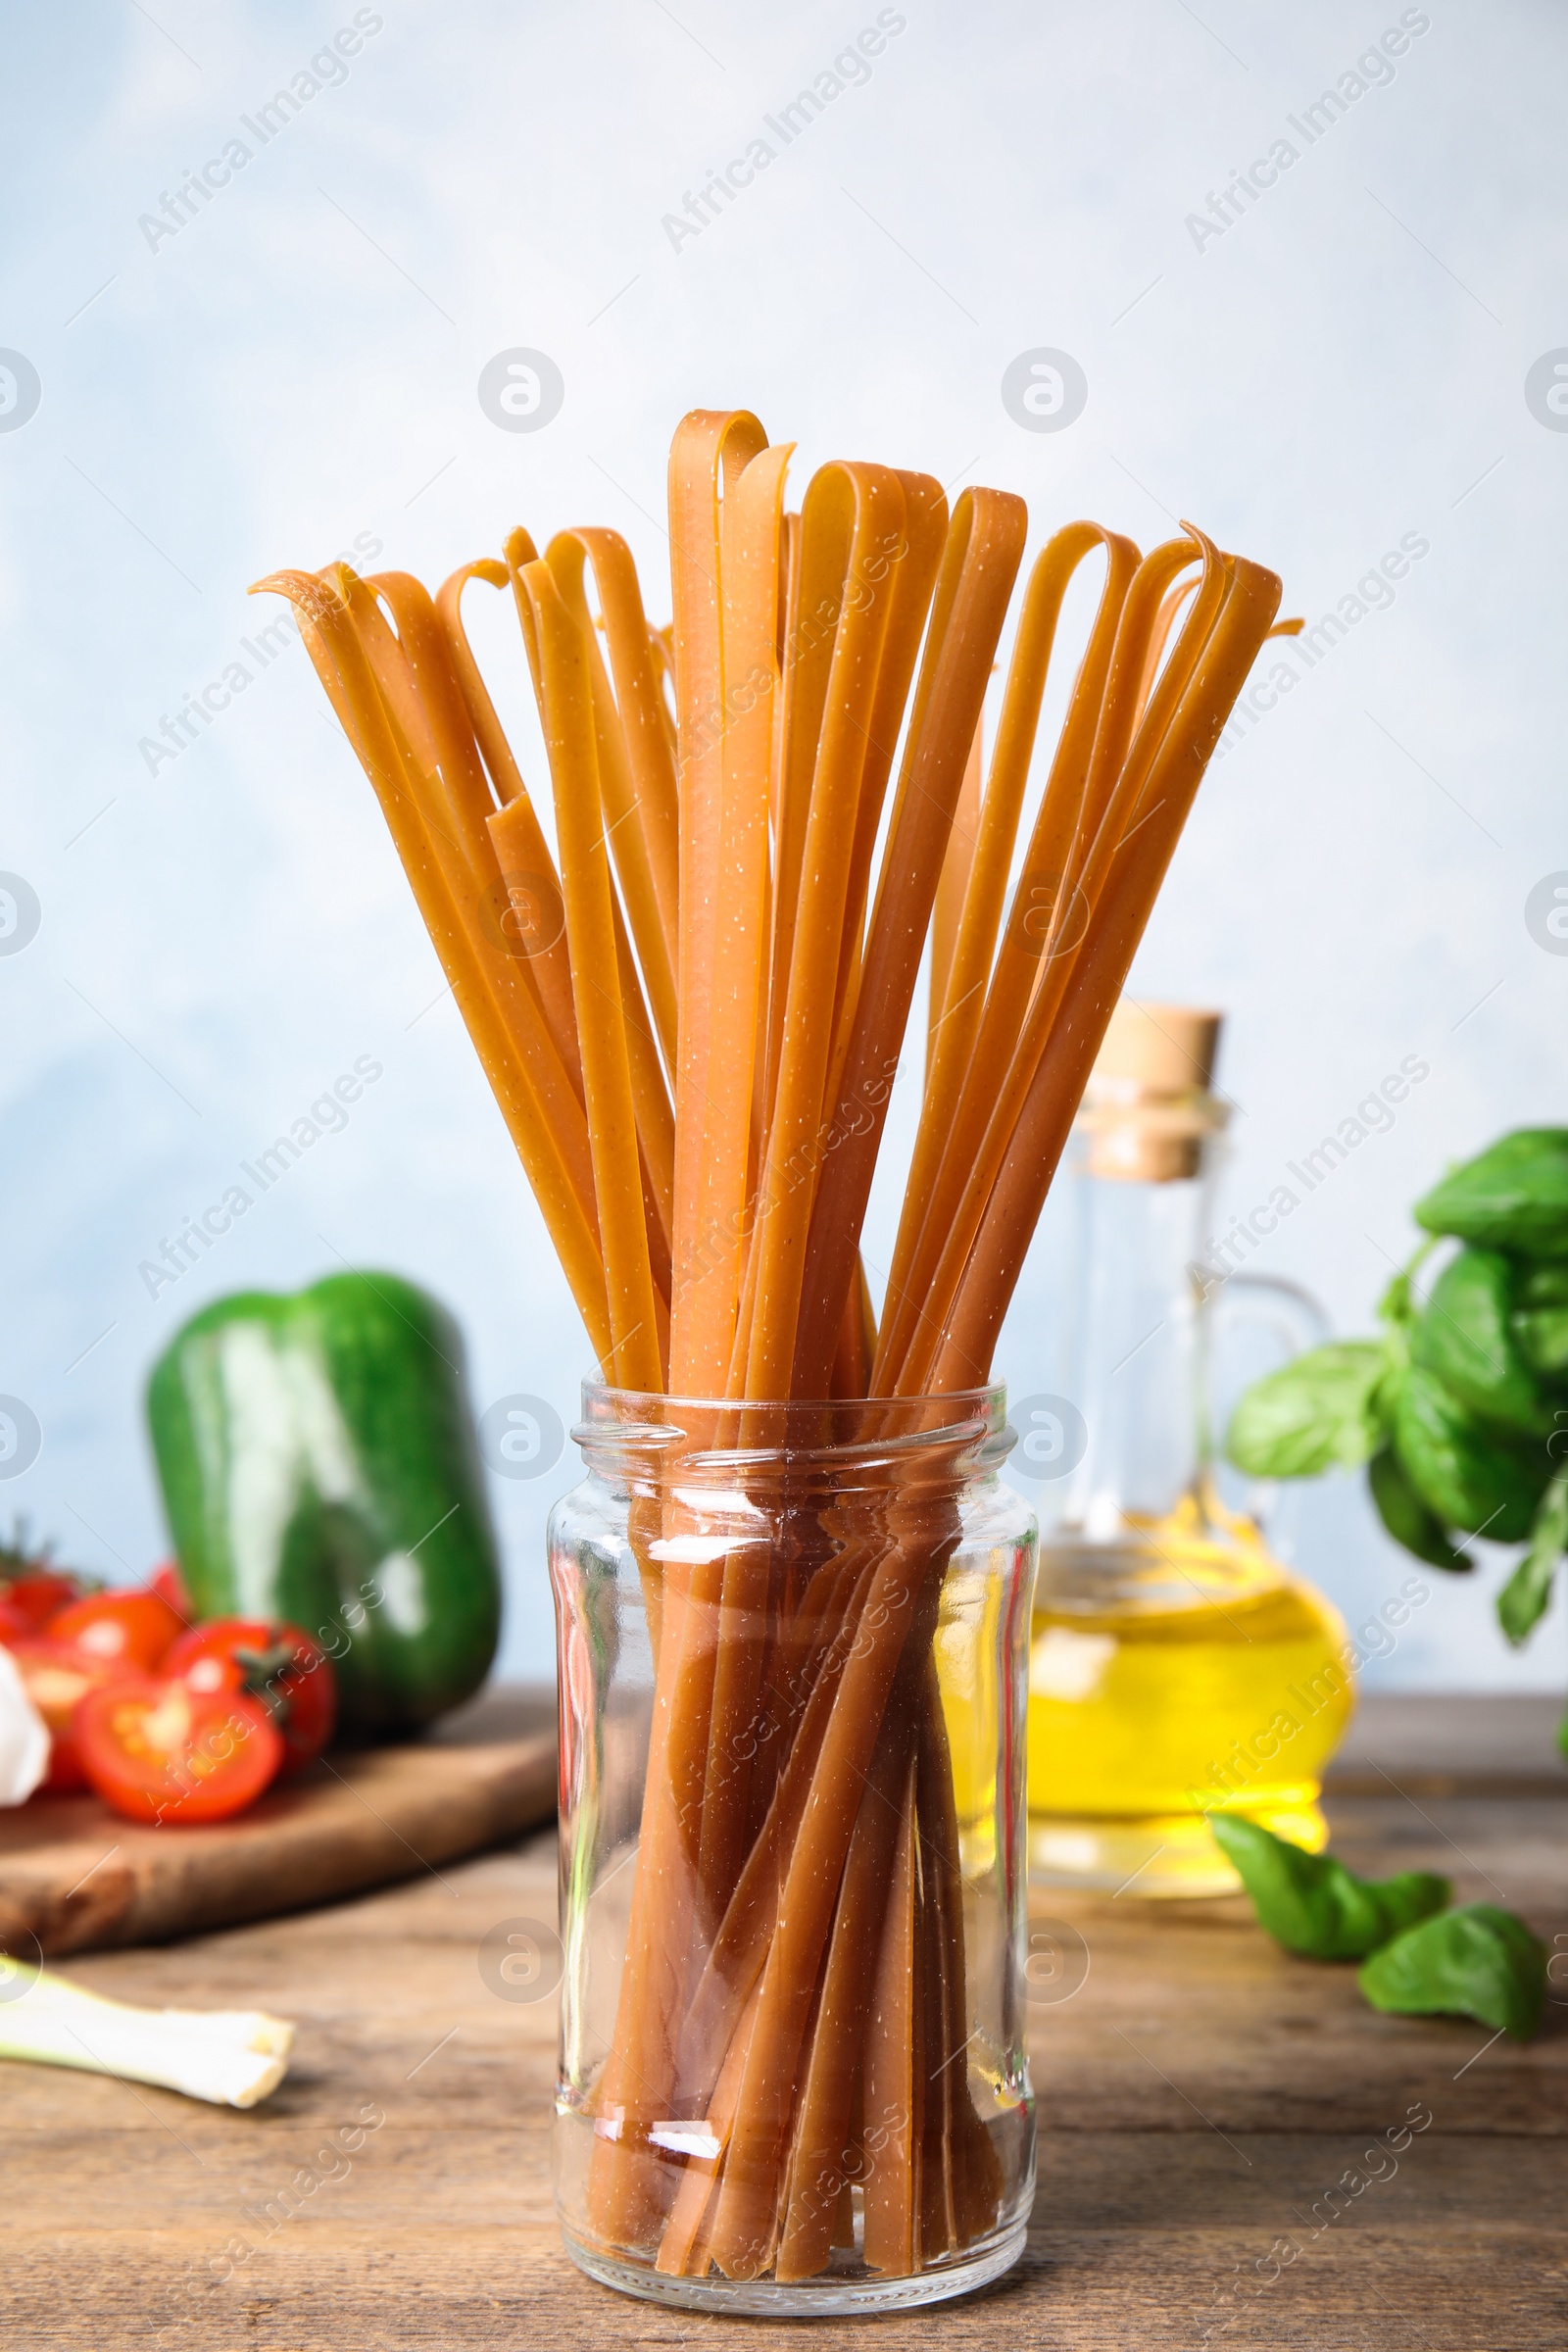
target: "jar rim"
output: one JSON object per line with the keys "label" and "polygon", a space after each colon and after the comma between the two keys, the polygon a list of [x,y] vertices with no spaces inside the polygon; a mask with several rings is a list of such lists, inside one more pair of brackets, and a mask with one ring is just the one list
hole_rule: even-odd
{"label": "jar rim", "polygon": [[591,1398],[614,1405],[649,1405],[719,1412],[758,1413],[787,1411],[813,1412],[926,1407],[1005,1406],[1005,1383],[997,1381],[971,1387],[915,1394],[829,1398],[741,1399],[680,1396],[662,1391],[622,1390],[607,1382],[585,1379],[580,1386],[585,1409]]}
{"label": "jar rim", "polygon": [[1007,1426],[1004,1383],[905,1396],[823,1399],[747,1400],[684,1397],[654,1392],[618,1390],[598,1381],[582,1383],[582,1419],[570,1433],[591,1462],[596,1452],[653,1464],[659,1456],[691,1442],[683,1467],[711,1472],[741,1465],[752,1471],[772,1464],[816,1462],[825,1467],[869,1469],[938,1447],[959,1450],[990,1469],[1010,1450],[1014,1435]]}

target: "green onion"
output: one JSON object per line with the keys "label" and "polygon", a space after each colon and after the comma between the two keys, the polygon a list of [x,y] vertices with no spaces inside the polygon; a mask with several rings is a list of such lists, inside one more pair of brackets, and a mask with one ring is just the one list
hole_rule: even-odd
{"label": "green onion", "polygon": [[275,2089],[285,2073],[295,2030],[291,2023],[261,2012],[214,2012],[143,2009],[97,1995],[59,1976],[0,1954],[0,2057],[60,2065],[167,2087],[209,2102],[248,2109]]}

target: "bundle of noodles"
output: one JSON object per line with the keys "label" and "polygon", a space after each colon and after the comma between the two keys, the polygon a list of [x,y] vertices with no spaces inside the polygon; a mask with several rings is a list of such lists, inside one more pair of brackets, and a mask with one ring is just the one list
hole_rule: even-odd
{"label": "bundle of noodles", "polygon": [[[1074,522],[1048,538],[1025,579],[987,773],[981,777],[980,714],[1025,551],[1025,506],[1004,491],[967,489],[952,511],[934,478],[873,464],[827,464],[785,512],[787,459],[750,413],[696,413],[677,428],[669,463],[672,631],[651,628],[628,548],[609,529],[562,531],[541,558],[523,530],[429,594],[408,574],[276,573],[333,706],[366,770],[575,1297],[604,1378],[617,1389],[680,1398],[688,1439],[722,1437],[725,1405],[939,1396],[986,1382],[997,1334],[1086,1080],[1211,750],[1275,616],[1278,579],[1190,528],[1144,556],[1124,535]],[[957,1524],[950,1495],[890,1487],[780,1575],[762,1546],[681,1544],[695,1506],[668,1492],[633,1530],[657,1663],[648,1778],[615,2038],[599,2080],[588,2205],[601,2245],[680,2275],[811,2277],[842,2237],[843,2151],[857,2142],[867,2265],[905,2275],[982,2238],[998,2220],[1000,2169],[958,2061],[967,2042],[959,1830],[931,1641]],[[471,579],[512,591],[548,755],[558,864],[465,633],[463,594]],[[923,1103],[880,1316],[859,1260],[860,1232],[928,933],[933,979]],[[1077,567],[1099,554],[1103,584],[1020,858],[1018,843],[1058,614]],[[703,2117],[707,2132],[679,2148],[656,2125]],[[765,1718],[772,1777],[747,1762]]]}

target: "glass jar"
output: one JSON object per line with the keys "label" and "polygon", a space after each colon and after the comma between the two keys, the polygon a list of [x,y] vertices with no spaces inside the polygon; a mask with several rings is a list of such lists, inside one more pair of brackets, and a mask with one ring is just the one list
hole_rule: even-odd
{"label": "glass jar", "polygon": [[1214,1180],[1229,1105],[1209,1089],[1219,1015],[1122,1000],[1095,1068],[1072,1142],[1071,1184],[1077,1226],[1067,1396],[1027,1396],[1016,1405],[1020,1444],[1012,1474],[1038,1485],[1044,1525],[1033,1617],[1029,1728],[1030,1868],[1035,1883],[1143,1897],[1233,1892],[1240,1881],[1207,1828],[1212,1812],[1236,1809],[1311,1851],[1327,1843],[1319,1782],[1354,1706],[1347,1628],[1329,1600],[1271,1554],[1264,1533],[1270,1494],[1253,1490],[1236,1509],[1222,1495],[1211,1392],[1215,1349],[1265,1324],[1273,1360],[1328,1337],[1320,1309],[1296,1285],[1251,1273],[1245,1257],[1290,1208],[1279,1198],[1212,1239]]}
{"label": "glass jar", "polygon": [[558,2209],[567,2249],[584,2271],[622,2291],[681,2305],[760,2315],[844,2314],[940,2301],[999,2276],[1021,2251],[1034,2186],[1034,2114],[1026,2052],[1024,1730],[1035,1518],[996,1474],[1011,1444],[1001,1389],[886,1401],[771,1405],[687,1402],[587,1387],[578,1431],[588,1475],[553,1511],[548,1542],[559,1633],[564,1977],[555,2156]]}

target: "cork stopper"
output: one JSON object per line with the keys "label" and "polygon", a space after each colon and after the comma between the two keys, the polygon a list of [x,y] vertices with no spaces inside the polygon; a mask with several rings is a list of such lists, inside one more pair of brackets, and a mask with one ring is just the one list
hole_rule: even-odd
{"label": "cork stopper", "polygon": [[1079,1124],[1088,1137],[1088,1173],[1120,1180],[1160,1182],[1196,1176],[1200,1169],[1205,1138],[1225,1125],[1227,1111],[1209,1091],[1223,1018],[1219,1011],[1124,999],[1117,1004],[1085,1094]]}

